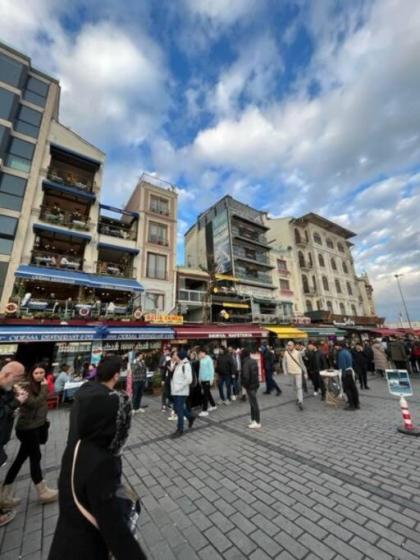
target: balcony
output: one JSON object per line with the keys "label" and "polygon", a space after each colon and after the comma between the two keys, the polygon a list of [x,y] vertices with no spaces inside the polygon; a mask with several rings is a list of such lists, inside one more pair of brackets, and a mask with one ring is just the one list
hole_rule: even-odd
{"label": "balcony", "polygon": [[40,249],[32,250],[32,255],[31,264],[39,266],[64,269],[78,271],[82,270],[84,259],[80,256],[68,254],[63,255],[58,253]]}
{"label": "balcony", "polygon": [[284,289],[280,289],[280,294],[287,297],[290,297],[294,295],[294,292],[292,290],[283,288]]}
{"label": "balcony", "polygon": [[295,242],[296,246],[303,248],[307,247],[308,243],[309,243],[308,240],[307,240],[303,238],[298,238],[300,239],[295,239]]}
{"label": "balcony", "polygon": [[309,262],[305,261],[299,261],[299,263],[301,270],[310,272],[311,271],[313,270],[313,264]]}
{"label": "balcony", "polygon": [[137,231],[130,229],[130,227],[122,223],[111,223],[107,221],[101,220],[98,225],[98,232],[101,234],[116,238],[128,240],[136,240],[137,236]]}
{"label": "balcony", "polygon": [[159,245],[164,247],[168,247],[170,245],[169,244],[168,240],[162,237],[153,235],[149,235],[148,242],[154,244]]}
{"label": "balcony", "polygon": [[96,272],[100,275],[107,275],[116,277],[129,278],[136,278],[136,269],[132,265],[115,262],[104,261],[102,260],[97,263]]}
{"label": "balcony", "polygon": [[274,268],[270,263],[268,255],[251,251],[248,251],[241,247],[233,246],[233,253],[236,258],[240,260],[243,260],[254,263],[258,263],[269,268]]}
{"label": "balcony", "polygon": [[242,228],[232,224],[232,235],[237,238],[245,241],[254,243],[259,245],[265,248],[271,248],[268,244],[266,236],[263,234],[261,234],[257,231],[246,228]]}
{"label": "balcony", "polygon": [[[67,320],[76,319],[84,319],[89,320],[103,318],[108,318],[123,319],[132,318],[133,310],[132,302],[103,302],[87,299],[86,301],[75,298],[68,298],[34,297],[23,305],[18,306],[17,316],[21,318],[30,317]],[[13,298],[13,302],[18,302],[17,298]]]}
{"label": "balcony", "polygon": [[75,171],[71,170],[70,172],[60,166],[52,165],[48,170],[47,175],[47,179],[57,184],[77,189],[81,191],[90,193],[97,189],[96,185],[93,180],[93,177],[89,178],[85,175],[80,175]]}
{"label": "balcony", "polygon": [[149,208],[150,212],[160,216],[169,217],[170,213],[169,208],[165,208],[164,206],[160,206],[152,203]]}
{"label": "balcony", "polygon": [[178,289],[178,301],[182,303],[187,303],[201,305],[206,302],[207,296],[207,292],[203,291],[183,289]]}
{"label": "balcony", "polygon": [[276,268],[277,271],[280,276],[288,276],[290,275],[290,271],[288,269],[284,268]]}
{"label": "balcony", "polygon": [[90,227],[90,221],[77,210],[71,211],[63,210],[57,206],[41,206],[39,220],[55,225],[83,231],[88,231]]}
{"label": "balcony", "polygon": [[260,272],[255,273],[251,275],[249,272],[237,270],[235,274],[237,278],[245,280],[248,282],[268,285],[272,286],[272,279],[271,275]]}

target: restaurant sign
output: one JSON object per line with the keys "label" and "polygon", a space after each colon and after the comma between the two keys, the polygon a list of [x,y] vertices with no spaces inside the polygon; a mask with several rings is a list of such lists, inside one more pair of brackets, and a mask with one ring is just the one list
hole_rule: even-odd
{"label": "restaurant sign", "polygon": [[167,324],[176,325],[183,325],[183,315],[161,314],[153,313],[149,313],[144,315],[144,321],[150,323],[162,325],[169,325]]}

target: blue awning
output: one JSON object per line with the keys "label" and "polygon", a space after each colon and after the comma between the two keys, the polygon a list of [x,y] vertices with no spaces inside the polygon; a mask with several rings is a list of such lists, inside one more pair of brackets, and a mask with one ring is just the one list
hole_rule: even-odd
{"label": "blue awning", "polygon": [[132,254],[136,255],[140,253],[138,249],[120,246],[104,243],[98,243],[98,247],[108,249],[115,250]]}
{"label": "blue awning", "polygon": [[139,217],[139,213],[137,212],[121,209],[107,205],[104,204],[100,204],[100,208],[125,215],[127,215],[138,218]]}
{"label": "blue awning", "polygon": [[34,224],[33,227],[34,230],[40,230],[63,235],[87,241],[91,241],[91,235],[78,232],[71,230],[62,229],[55,227],[47,225],[39,224]]}
{"label": "blue awning", "polygon": [[47,188],[53,190],[70,194],[78,198],[87,200],[92,201],[96,201],[96,196],[94,193],[81,190],[76,187],[72,187],[70,186],[57,183],[48,179],[44,179],[42,186],[44,190]]}
{"label": "blue awning", "polygon": [[106,337],[107,340],[147,340],[170,339],[175,338],[175,332],[172,328],[158,327],[129,327],[125,328],[121,327],[109,327]]}
{"label": "blue awning", "polygon": [[20,265],[15,274],[18,277],[33,280],[37,280],[90,287],[98,289],[116,290],[132,292],[140,292],[145,290],[140,283],[133,279],[115,278],[104,277],[91,274],[47,267],[40,267],[28,265]]}
{"label": "blue awning", "polygon": [[101,338],[100,332],[94,327],[63,327],[59,325],[52,327],[18,326],[14,325],[0,326],[0,342],[37,342],[41,341],[48,342],[91,341]]}

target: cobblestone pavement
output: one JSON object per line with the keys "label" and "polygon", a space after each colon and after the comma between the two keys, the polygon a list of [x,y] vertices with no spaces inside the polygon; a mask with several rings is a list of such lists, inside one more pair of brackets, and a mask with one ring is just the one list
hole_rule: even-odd
{"label": "cobblestone pavement", "polygon": [[[207,418],[197,420],[192,431],[174,442],[167,437],[175,427],[159,409],[159,399],[147,398],[148,412],[136,416],[125,456],[125,472],[130,482],[142,497],[143,509],[139,526],[141,543],[152,560],[199,560],[332,559],[419,560],[420,553],[420,439],[396,433],[396,426],[401,423],[398,400],[388,396],[383,379],[371,379],[371,391],[362,392],[360,412],[349,412],[327,407],[314,396],[306,398],[304,412],[297,411],[290,382],[280,376],[280,383],[284,390],[281,397],[259,395],[263,427],[259,432],[247,429],[249,414],[248,404],[236,402],[227,407],[220,407]],[[16,520],[0,531],[0,556],[2,560],[30,559],[39,560],[47,556],[58,513],[57,505],[39,506],[26,469],[18,479],[18,495],[25,497]],[[50,413],[52,423],[50,440],[46,447],[44,461],[47,479],[52,483],[56,479],[67,430],[68,410],[63,409]],[[420,424],[420,398],[409,399],[411,411]],[[14,440],[9,446],[9,456],[13,456],[16,445]],[[418,396],[420,383],[417,379],[414,383]]]}

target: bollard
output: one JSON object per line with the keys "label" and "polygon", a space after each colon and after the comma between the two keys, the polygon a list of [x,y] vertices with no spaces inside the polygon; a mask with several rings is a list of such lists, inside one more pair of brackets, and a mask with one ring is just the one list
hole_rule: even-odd
{"label": "bollard", "polygon": [[408,408],[408,405],[406,400],[402,395],[400,399],[400,404],[404,425],[400,427],[398,427],[398,431],[405,434],[409,435],[420,436],[420,431],[413,425],[411,414]]}

